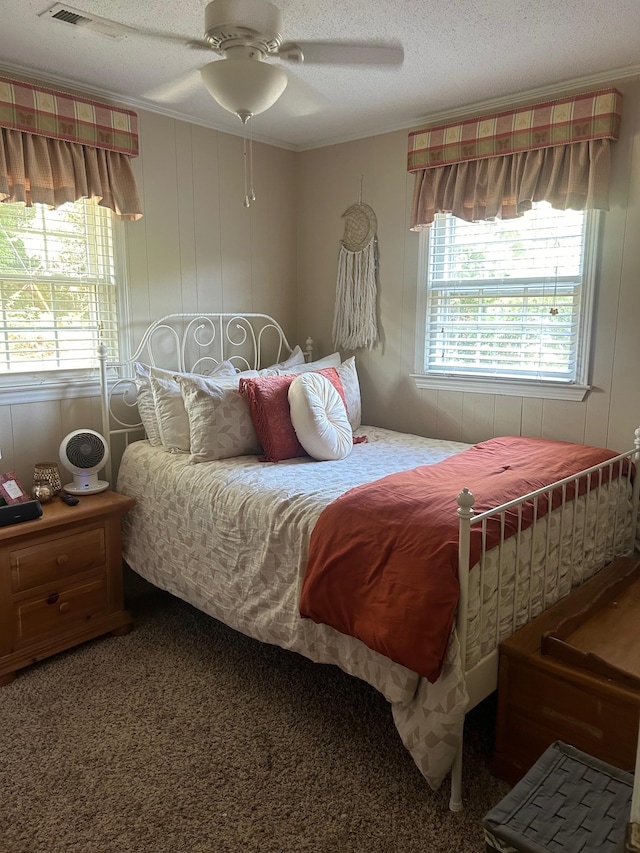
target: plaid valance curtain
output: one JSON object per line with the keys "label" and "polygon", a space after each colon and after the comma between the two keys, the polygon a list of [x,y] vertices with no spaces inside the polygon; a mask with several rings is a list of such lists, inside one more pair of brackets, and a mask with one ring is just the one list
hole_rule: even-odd
{"label": "plaid valance curtain", "polygon": [[617,89],[611,88],[445,125],[409,133],[408,170],[416,175],[411,221],[411,230],[419,230],[432,224],[436,212],[449,212],[466,221],[517,217],[532,206],[532,202],[545,200],[558,209],[608,209],[610,142],[619,136],[622,95]]}
{"label": "plaid valance curtain", "polygon": [[0,76],[0,200],[8,203],[23,202],[29,207],[38,202],[54,207],[83,198],[95,199],[98,203],[113,210],[121,219],[136,220],[142,216],[141,204],[131,166],[130,158],[138,154],[137,116],[134,112]]}

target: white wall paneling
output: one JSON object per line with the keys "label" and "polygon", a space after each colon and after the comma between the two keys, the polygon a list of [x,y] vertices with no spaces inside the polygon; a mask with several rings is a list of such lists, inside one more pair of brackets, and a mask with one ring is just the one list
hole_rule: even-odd
{"label": "white wall paneling", "polygon": [[[255,145],[256,190],[262,194],[249,211],[241,204],[244,193],[242,139],[155,114],[140,112],[141,156],[132,162],[143,203],[144,217],[136,222],[119,223],[124,235],[124,265],[130,288],[130,315],[125,332],[134,344],[150,321],[166,313],[188,311],[263,311],[278,316],[290,340],[296,339],[297,282],[296,269],[295,158],[293,152]],[[78,428],[100,429],[100,410],[98,397],[3,406],[0,380],[0,448],[3,453],[0,470],[14,470],[30,486],[35,461],[57,460],[59,443],[68,432]]]}
{"label": "white wall paneling", "polygon": [[380,249],[380,322],[385,335],[384,345],[370,353],[356,354],[363,375],[363,413],[375,422],[454,440],[479,441],[491,434],[521,434],[587,442],[622,449],[631,445],[634,427],[640,424],[640,386],[635,371],[640,359],[640,239],[640,79],[634,77],[615,82],[623,93],[623,114],[620,140],[612,145],[611,210],[604,214],[599,261],[591,372],[592,390],[581,403],[424,390],[418,395],[404,379],[414,370],[418,236],[408,231],[408,217],[415,178],[405,174],[407,133],[403,131],[306,152],[300,155],[299,197],[301,201],[298,249],[300,282],[314,281],[313,293],[300,295],[300,325],[319,338],[325,338],[333,315],[336,227],[327,224],[316,227],[318,217],[331,216],[347,201],[345,187],[352,189],[360,173],[395,175],[397,184],[393,189],[382,179],[380,193],[369,194],[365,180],[364,200],[372,204],[378,216]]}
{"label": "white wall paneling", "polygon": [[[593,389],[581,403],[417,389],[408,375],[414,371],[419,236],[407,230],[414,178],[406,173],[407,130],[298,153],[254,143],[254,177],[256,200],[249,209],[244,208],[243,139],[147,112],[140,112],[141,155],[133,164],[143,201],[144,218],[124,225],[126,270],[130,286],[130,333],[136,339],[151,319],[175,311],[263,311],[279,317],[292,345],[313,336],[318,356],[331,352],[338,251],[344,228],[343,211],[359,198],[361,174],[364,200],[377,214],[379,249],[379,319],[383,342],[372,351],[356,353],[362,388],[364,421],[438,437],[474,442],[495,434],[537,435],[627,448],[640,421],[640,385],[636,373],[640,353],[640,78],[629,77],[618,83],[624,97],[620,140],[612,146],[611,210],[604,215],[598,276],[591,372]],[[63,436],[76,427],[98,428],[99,415],[96,398],[3,406],[0,381],[0,465],[30,482],[34,463],[55,452]]]}

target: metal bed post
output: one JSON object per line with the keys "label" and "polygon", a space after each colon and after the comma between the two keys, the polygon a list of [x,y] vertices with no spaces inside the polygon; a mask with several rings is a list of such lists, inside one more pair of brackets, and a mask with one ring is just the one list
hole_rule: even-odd
{"label": "metal bed post", "polygon": [[633,457],[633,461],[636,468],[635,476],[633,481],[632,494],[632,526],[633,534],[632,547],[635,551],[637,547],[639,533],[638,528],[638,516],[640,500],[640,472],[638,469],[640,462],[640,426],[634,432],[634,444],[636,451]]}
{"label": "metal bed post", "polygon": [[[456,629],[460,646],[461,667],[464,676],[466,668],[467,618],[469,595],[470,546],[470,532],[471,520],[474,514],[473,507],[475,500],[474,495],[465,487],[462,492],[457,496],[459,525],[458,564],[459,590],[459,598],[456,616]],[[459,812],[463,809],[462,796],[462,783],[463,729],[451,773],[451,790],[449,807],[452,812]]]}
{"label": "metal bed post", "polygon": [[109,449],[109,456],[106,466],[106,478],[111,484],[112,473],[111,450],[111,438],[107,373],[107,359],[108,353],[106,345],[100,341],[98,348],[98,353],[100,377],[100,395],[101,403],[102,433]]}

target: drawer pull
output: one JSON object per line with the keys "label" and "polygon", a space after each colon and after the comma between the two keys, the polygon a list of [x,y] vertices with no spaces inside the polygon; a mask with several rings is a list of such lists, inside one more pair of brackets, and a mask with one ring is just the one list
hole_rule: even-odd
{"label": "drawer pull", "polygon": [[62,567],[63,566],[68,563],[69,559],[68,555],[67,554],[63,554],[58,557],[56,561],[58,566]]}
{"label": "drawer pull", "polygon": [[58,601],[59,597],[59,593],[55,592],[53,592],[48,596],[47,600],[47,604],[51,605],[56,603]]}
{"label": "drawer pull", "polygon": [[63,614],[69,611],[71,606],[69,602],[62,602],[59,607],[59,614]]}

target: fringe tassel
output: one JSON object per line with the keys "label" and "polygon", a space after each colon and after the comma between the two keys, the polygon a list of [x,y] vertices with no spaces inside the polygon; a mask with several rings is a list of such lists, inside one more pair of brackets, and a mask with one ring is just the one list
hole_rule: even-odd
{"label": "fringe tassel", "polygon": [[350,350],[361,348],[372,349],[378,340],[377,316],[376,252],[374,238],[361,252],[351,252],[342,244],[339,253],[335,311],[333,329],[333,341],[335,347]]}

